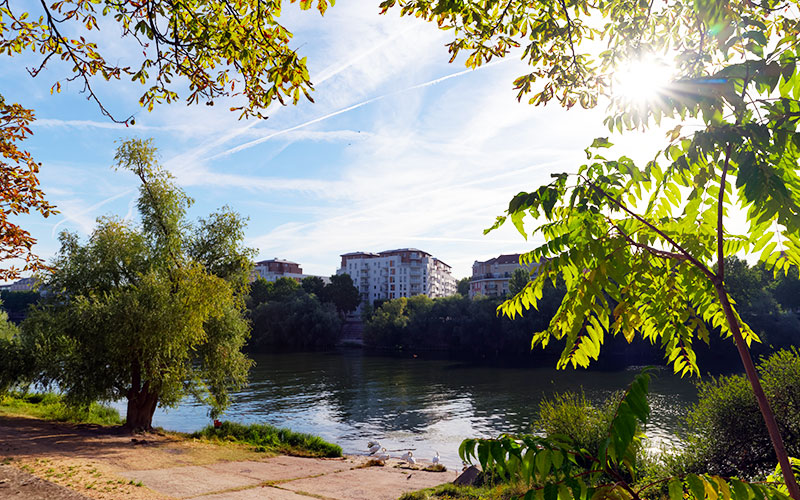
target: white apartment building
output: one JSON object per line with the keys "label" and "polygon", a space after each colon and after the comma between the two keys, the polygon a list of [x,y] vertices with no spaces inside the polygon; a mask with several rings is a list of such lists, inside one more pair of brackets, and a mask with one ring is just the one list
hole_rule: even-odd
{"label": "white apartment building", "polygon": [[337,274],[349,274],[361,294],[362,303],[372,303],[376,300],[384,300],[423,294],[433,298],[450,296],[456,294],[456,280],[452,275],[450,266],[426,252],[413,248],[404,248],[376,253],[362,252],[354,252],[341,255],[341,267],[337,270]]}

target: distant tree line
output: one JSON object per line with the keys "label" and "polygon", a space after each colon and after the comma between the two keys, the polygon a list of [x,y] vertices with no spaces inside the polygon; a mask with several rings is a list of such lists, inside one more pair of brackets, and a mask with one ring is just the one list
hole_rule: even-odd
{"label": "distant tree line", "polygon": [[[484,358],[518,356],[539,360],[556,355],[553,351],[530,351],[531,334],[545,329],[560,305],[564,292],[561,286],[547,289],[537,310],[530,310],[513,321],[496,315],[496,308],[506,297],[475,297],[472,301],[468,297],[468,280],[460,280],[459,293],[452,297],[435,299],[419,296],[382,301],[364,308],[365,343],[369,348],[408,351],[440,351],[459,356]],[[762,344],[752,346],[755,354],[766,354],[774,349],[800,344],[800,280],[794,267],[787,275],[775,276],[761,265],[751,266],[736,257],[726,260],[728,272],[726,280],[740,313],[762,340]],[[630,347],[623,338],[611,338],[604,346],[600,366],[610,367],[634,364],[661,363],[663,354],[654,346],[639,340]],[[712,337],[708,346],[698,348],[698,355],[710,369],[724,368],[728,363],[738,359],[732,341]],[[528,273],[521,269],[512,274],[509,284],[509,296],[521,290],[529,278]]]}
{"label": "distant tree line", "polygon": [[331,349],[341,338],[343,324],[347,313],[356,310],[361,297],[348,274],[331,276],[330,283],[326,284],[320,277],[305,277],[301,283],[289,278],[280,278],[274,282],[269,282],[261,278],[252,283],[247,303],[248,311],[252,329],[250,341],[247,348],[252,352],[270,352],[278,350],[307,351]]}
{"label": "distant tree line", "polygon": [[0,292],[0,300],[2,309],[7,313],[8,320],[18,324],[26,317],[29,307],[39,301],[40,297],[40,293],[33,291],[14,291],[4,290]]}

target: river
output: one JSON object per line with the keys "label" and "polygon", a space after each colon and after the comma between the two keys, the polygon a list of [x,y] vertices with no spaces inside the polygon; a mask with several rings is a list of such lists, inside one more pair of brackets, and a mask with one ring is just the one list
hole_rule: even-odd
{"label": "river", "polygon": [[[254,356],[256,365],[251,372],[249,386],[234,394],[232,405],[222,418],[245,423],[267,423],[317,435],[341,445],[346,453],[365,453],[367,440],[377,439],[389,450],[414,450],[415,456],[429,460],[437,450],[445,463],[453,468],[461,465],[456,449],[465,437],[493,437],[503,432],[518,433],[529,432],[541,398],[562,391],[583,391],[589,401],[600,402],[612,392],[624,388],[636,374],[636,370],[614,371],[555,371],[552,366],[529,368],[478,366],[467,362],[367,355],[356,349],[330,353],[298,353]],[[651,386],[652,417],[647,432],[655,447],[672,438],[688,405],[696,399],[696,390],[691,382],[672,375],[670,370],[657,371]],[[157,410],[153,424],[167,429],[188,432],[197,430],[210,423],[205,408],[187,400],[174,410]],[[115,405],[124,413],[124,403]]]}

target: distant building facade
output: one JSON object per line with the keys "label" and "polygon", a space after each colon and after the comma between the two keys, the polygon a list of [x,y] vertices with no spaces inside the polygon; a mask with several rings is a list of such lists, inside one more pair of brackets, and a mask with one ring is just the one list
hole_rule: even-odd
{"label": "distant building facade", "polygon": [[[262,278],[269,282],[273,282],[281,278],[290,278],[300,282],[303,278],[315,275],[305,275],[299,263],[277,258],[256,262],[251,277],[253,281],[259,278]],[[328,277],[318,276],[327,284],[331,281]]]}
{"label": "distant building facade", "polygon": [[0,285],[0,290],[7,291],[17,292],[22,291],[31,291],[34,289],[36,282],[36,277],[29,277],[20,279],[10,284],[4,285]]}
{"label": "distant building facade", "polygon": [[450,266],[426,252],[413,248],[404,248],[376,253],[364,252],[354,252],[341,255],[341,267],[337,270],[337,274],[349,274],[361,295],[363,303],[372,303],[377,300],[384,300],[421,295],[436,298],[450,296],[456,294],[456,280],[452,275]]}
{"label": "distant building facade", "polygon": [[478,295],[492,297],[505,296],[509,291],[509,282],[512,275],[516,269],[524,268],[522,269],[530,270],[539,266],[535,263],[528,267],[521,265],[519,261],[520,254],[504,254],[486,261],[475,261],[472,268],[472,276],[470,280],[470,299]]}

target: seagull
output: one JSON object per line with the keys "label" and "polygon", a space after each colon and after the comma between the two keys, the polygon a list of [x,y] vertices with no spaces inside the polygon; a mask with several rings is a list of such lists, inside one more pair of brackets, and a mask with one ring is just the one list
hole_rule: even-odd
{"label": "seagull", "polygon": [[381,448],[381,453],[375,456],[379,460],[386,460],[390,458],[390,456],[387,451],[386,448]]}
{"label": "seagull", "polygon": [[432,463],[435,465],[440,463],[440,456],[438,451],[436,451],[434,456],[432,459]]}
{"label": "seagull", "polygon": [[381,450],[381,446],[379,442],[375,441],[371,441],[367,443],[368,448],[368,452],[369,451],[371,455],[376,453]]}
{"label": "seagull", "polygon": [[402,457],[401,455],[401,460],[403,460],[409,463],[410,464],[416,464],[416,459],[414,459],[413,454],[411,451],[407,451]]}

